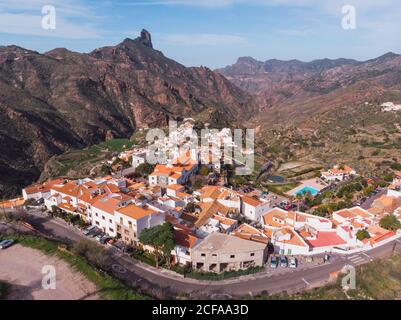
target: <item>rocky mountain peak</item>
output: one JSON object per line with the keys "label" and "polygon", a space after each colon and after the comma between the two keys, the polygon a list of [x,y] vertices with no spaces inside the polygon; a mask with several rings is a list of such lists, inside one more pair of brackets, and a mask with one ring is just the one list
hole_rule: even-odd
{"label": "rocky mountain peak", "polygon": [[142,44],[150,48],[153,48],[153,46],[150,31],[149,33],[146,29],[142,29],[140,36],[140,37],[137,38]]}

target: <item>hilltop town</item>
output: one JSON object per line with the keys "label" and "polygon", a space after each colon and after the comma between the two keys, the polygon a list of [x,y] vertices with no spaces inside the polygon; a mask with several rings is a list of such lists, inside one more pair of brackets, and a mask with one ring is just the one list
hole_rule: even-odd
{"label": "hilltop town", "polygon": [[[88,237],[96,238],[102,244],[119,248],[124,251],[137,250],[148,256],[157,257],[164,247],[156,244],[162,227],[168,226],[173,238],[170,252],[161,254],[169,260],[164,266],[174,265],[200,273],[223,273],[266,267],[276,268],[275,259],[280,258],[283,266],[287,266],[289,261],[296,261],[291,267],[297,268],[297,260],[322,255],[327,259],[333,254],[353,255],[379,247],[401,237],[401,172],[395,170],[389,183],[370,177],[361,177],[356,170],[345,164],[339,164],[321,171],[318,177],[302,181],[294,188],[284,193],[278,194],[247,185],[231,186],[224,171],[224,152],[218,148],[214,156],[210,153],[209,164],[199,161],[204,150],[200,147],[194,150],[175,153],[167,164],[148,165],[149,147],[134,146],[116,156],[121,160],[130,163],[130,170],[114,172],[109,175],[74,180],[67,177],[58,178],[24,188],[22,192],[23,198],[1,203],[6,207],[42,208],[43,214],[60,217],[78,225]],[[186,144],[184,138],[192,127],[186,123],[177,130],[179,144]],[[223,140],[229,138],[228,129],[224,129],[211,140]],[[157,142],[159,148],[171,148],[169,137]],[[241,166],[234,161],[231,167]],[[217,157],[220,161],[212,162]]]}

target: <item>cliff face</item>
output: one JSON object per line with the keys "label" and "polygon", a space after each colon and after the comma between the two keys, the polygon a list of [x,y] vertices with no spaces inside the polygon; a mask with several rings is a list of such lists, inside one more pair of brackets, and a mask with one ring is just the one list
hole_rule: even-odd
{"label": "cliff face", "polygon": [[235,120],[248,118],[259,109],[259,103],[252,95],[241,90],[223,77],[207,68],[188,68],[164,56],[160,51],[154,50],[150,34],[144,29],[138,39],[126,39],[116,46],[100,48],[88,54],[72,52],[65,49],[58,49],[42,54],[14,46],[0,48],[0,192],[2,196],[14,193],[21,187],[37,179],[44,164],[52,155],[61,153],[71,148],[81,148],[101,141],[110,136],[119,137],[128,137],[138,128],[155,127],[166,124],[169,117],[173,118],[193,116],[211,108],[230,119]]}

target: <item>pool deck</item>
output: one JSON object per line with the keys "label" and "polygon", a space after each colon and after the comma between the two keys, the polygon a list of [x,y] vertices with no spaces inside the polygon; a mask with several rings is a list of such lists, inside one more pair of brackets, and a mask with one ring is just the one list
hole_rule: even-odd
{"label": "pool deck", "polygon": [[297,193],[301,190],[306,187],[310,187],[315,189],[319,191],[319,192],[327,186],[318,179],[308,179],[310,180],[306,180],[302,181],[300,185],[293,189],[287,192],[286,194],[290,196],[296,196]]}

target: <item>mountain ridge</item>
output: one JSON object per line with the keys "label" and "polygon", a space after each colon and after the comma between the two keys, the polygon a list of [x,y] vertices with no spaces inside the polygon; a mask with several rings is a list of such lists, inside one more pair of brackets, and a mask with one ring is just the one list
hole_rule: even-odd
{"label": "mountain ridge", "polygon": [[117,45],[99,48],[87,53],[74,52],[64,48],[56,48],[43,54],[16,46],[10,46],[0,49],[0,148],[0,195],[15,194],[22,187],[34,181],[39,177],[45,163],[51,156],[63,153],[68,150],[84,147],[101,142],[110,137],[129,137],[136,129],[165,126],[169,118],[177,119],[211,112],[218,114],[217,118],[235,121],[248,117],[256,112],[261,102],[252,95],[235,86],[223,76],[207,68],[188,68],[164,56],[162,52],[154,49],[149,31],[143,30],[138,38],[132,39],[127,38]]}

